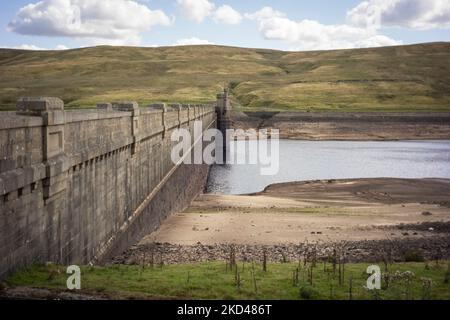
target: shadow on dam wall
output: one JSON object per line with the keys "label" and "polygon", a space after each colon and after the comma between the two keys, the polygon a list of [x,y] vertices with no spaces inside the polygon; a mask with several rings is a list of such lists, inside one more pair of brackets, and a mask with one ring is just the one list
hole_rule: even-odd
{"label": "shadow on dam wall", "polygon": [[2,112],[0,123],[0,278],[19,268],[35,263],[82,264],[101,261],[133,244],[143,236],[155,230],[165,218],[173,212],[184,209],[204,187],[209,169],[208,165],[173,165],[170,154],[174,143],[170,139],[172,131],[178,128],[185,128],[193,131],[195,120],[202,120],[203,130],[216,126],[216,111],[214,105],[155,104],[142,109],[134,102],[98,105],[97,110],[65,111],[63,102],[57,98],[24,98],[18,101],[17,112]]}

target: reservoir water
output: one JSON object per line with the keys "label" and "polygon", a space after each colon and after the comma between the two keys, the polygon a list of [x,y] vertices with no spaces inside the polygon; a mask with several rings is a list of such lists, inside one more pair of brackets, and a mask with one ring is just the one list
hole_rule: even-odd
{"label": "reservoir water", "polygon": [[[262,191],[266,186],[275,183],[298,181],[355,178],[373,178],[377,177],[394,178],[450,178],[450,140],[432,141],[303,141],[279,140],[279,172],[274,175],[261,176],[260,165],[250,164],[216,165],[212,167],[207,187],[209,193],[242,194]],[[246,144],[247,151],[253,152],[257,151],[257,141],[235,141],[230,144],[231,156],[239,154],[238,144]]]}

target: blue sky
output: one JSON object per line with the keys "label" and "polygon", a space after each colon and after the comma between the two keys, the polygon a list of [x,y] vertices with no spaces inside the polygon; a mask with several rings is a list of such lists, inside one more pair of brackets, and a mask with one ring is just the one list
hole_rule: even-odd
{"label": "blue sky", "polygon": [[212,43],[224,45],[292,50],[310,50],[369,47],[439,41],[450,41],[450,0],[318,0],[314,1],[282,0],[275,1],[261,0],[99,0],[19,0],[15,1],[2,1],[0,5],[0,47],[38,49],[63,49],[105,44],[118,45],[157,46]]}

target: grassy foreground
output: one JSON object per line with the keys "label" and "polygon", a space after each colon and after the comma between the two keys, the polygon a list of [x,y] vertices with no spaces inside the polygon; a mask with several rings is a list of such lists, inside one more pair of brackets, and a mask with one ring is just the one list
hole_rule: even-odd
{"label": "grassy foreground", "polygon": [[[261,264],[239,262],[232,270],[225,262],[203,263],[192,265],[175,265],[150,267],[118,265],[103,267],[82,267],[81,278],[82,293],[98,295],[99,294],[112,298],[182,298],[205,299],[331,299],[341,300],[354,299],[435,299],[450,300],[450,271],[448,261],[423,263],[397,263],[388,266],[388,273],[383,273],[382,290],[370,291],[364,288],[368,276],[365,271],[370,264],[346,264],[341,273],[341,285],[339,281],[339,271],[333,272],[333,265],[318,263],[315,267],[299,265],[295,263],[275,264],[268,264],[265,273]],[[67,276],[64,267],[52,265],[37,265],[12,275],[7,281],[8,285],[61,290],[65,290]],[[386,274],[390,275],[388,282]]]}
{"label": "grassy foreground", "polygon": [[214,101],[216,93],[226,84],[232,88],[234,106],[241,110],[336,111],[450,111],[450,43],[431,43],[418,45],[364,49],[305,52],[289,52],[216,46],[193,46],[150,48],[126,47],[97,47],[60,51],[32,51],[0,49],[0,110],[14,109],[17,98],[23,96],[56,96],[62,98],[68,108],[79,108],[94,107],[97,103],[121,100],[134,100],[143,105],[154,101],[203,103]]}

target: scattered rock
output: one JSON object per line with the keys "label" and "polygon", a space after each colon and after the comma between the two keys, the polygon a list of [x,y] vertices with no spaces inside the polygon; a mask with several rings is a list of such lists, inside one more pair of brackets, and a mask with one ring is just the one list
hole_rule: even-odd
{"label": "scattered rock", "polygon": [[236,259],[240,261],[247,260],[263,261],[263,252],[266,252],[267,260],[272,262],[297,261],[300,253],[315,250],[319,260],[327,259],[335,248],[345,247],[347,262],[372,262],[381,261],[386,250],[390,251],[393,257],[397,257],[401,262],[406,252],[420,252],[425,260],[433,260],[437,255],[447,260],[450,256],[450,235],[432,237],[407,237],[395,240],[390,239],[373,241],[374,240],[328,243],[308,243],[269,245],[247,244],[214,244],[202,245],[199,241],[196,245],[160,244],[141,244],[126,251],[112,260],[113,264],[141,265],[146,258],[150,263],[151,252],[154,252],[155,264],[160,263],[159,259],[163,258],[164,265],[183,263],[191,263],[209,261],[225,261],[229,258],[231,246],[235,247]]}

